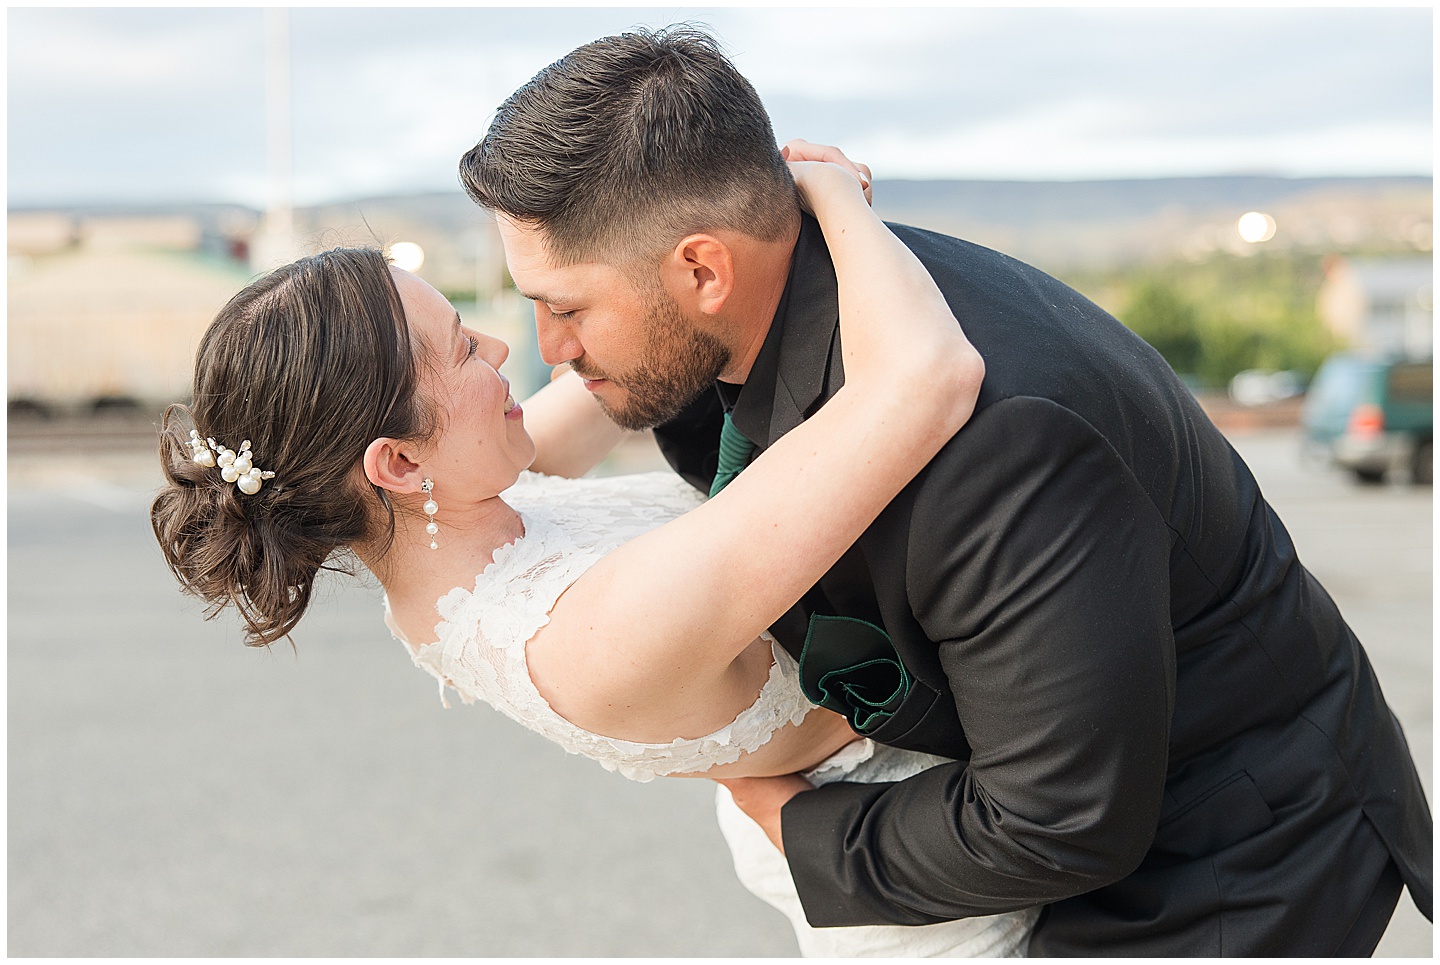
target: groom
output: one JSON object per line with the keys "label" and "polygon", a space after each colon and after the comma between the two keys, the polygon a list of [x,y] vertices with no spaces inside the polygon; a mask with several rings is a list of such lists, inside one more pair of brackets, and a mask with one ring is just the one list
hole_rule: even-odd
{"label": "groom", "polygon": [[[1156,353],[1084,298],[1028,266],[950,237],[892,226],[930,271],[987,366],[976,415],[774,631],[799,659],[805,692],[874,740],[954,760],[893,785],[765,783],[749,810],[780,837],[809,921],[816,926],[928,923],[1045,905],[1030,951],[1040,955],[1369,955],[1381,936],[1404,883],[1427,918],[1431,907],[1431,818],[1409,751],[1360,645],[1323,589],[1304,568],[1250,473]],[[766,446],[813,413],[842,383],[835,274],[816,223],[802,214],[764,109],[751,88],[704,33],[679,29],[606,38],[573,51],[512,95],[460,168],[468,193],[497,216],[513,280],[534,302],[542,354],[548,363],[568,362],[618,424],[653,428],[667,459],[690,483],[709,491],[723,457]]]}

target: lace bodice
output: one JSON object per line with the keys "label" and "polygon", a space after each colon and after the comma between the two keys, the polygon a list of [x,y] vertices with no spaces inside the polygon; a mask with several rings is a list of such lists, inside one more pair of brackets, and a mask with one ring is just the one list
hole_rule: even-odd
{"label": "lace bodice", "polygon": [[648,781],[657,776],[698,772],[733,761],[764,744],[777,729],[790,722],[798,723],[812,706],[801,691],[795,661],[767,635],[776,660],[758,698],[729,725],[705,737],[662,744],[637,743],[594,734],[575,726],[552,710],[531,681],[525,658],[526,642],[549,621],[550,610],[563,592],[593,564],[622,544],[701,504],[703,497],[682,480],[667,472],[593,479],[569,479],[526,472],[502,497],[522,515],[525,534],[514,543],[497,549],[472,589],[457,587],[437,601],[436,642],[417,646],[406,643],[414,662],[439,680],[442,704],[448,686],[466,703],[482,700],[573,753],[585,755],[633,780]]}

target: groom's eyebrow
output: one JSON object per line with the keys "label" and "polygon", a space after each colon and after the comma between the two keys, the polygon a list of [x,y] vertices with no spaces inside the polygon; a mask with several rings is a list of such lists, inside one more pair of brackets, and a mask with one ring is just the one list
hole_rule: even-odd
{"label": "groom's eyebrow", "polygon": [[569,296],[564,293],[532,293],[517,289],[518,293],[524,298],[528,300],[556,304],[564,304],[571,300],[571,296]]}

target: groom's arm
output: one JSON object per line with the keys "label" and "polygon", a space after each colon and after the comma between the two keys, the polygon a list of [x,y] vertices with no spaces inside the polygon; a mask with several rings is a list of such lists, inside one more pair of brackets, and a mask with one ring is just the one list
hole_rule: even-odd
{"label": "groom's arm", "polygon": [[920,924],[1020,909],[1084,893],[1124,877],[1142,860],[1153,838],[1161,805],[1173,695],[1174,658],[1168,599],[1169,531],[1161,517],[1109,444],[1078,416],[1046,399],[1017,398],[996,402],[975,418],[925,471],[914,505],[906,570],[911,609],[939,651],[972,752],[970,762],[943,765],[890,785],[836,784],[797,794],[782,808],[784,848],[808,918],[813,925]]}

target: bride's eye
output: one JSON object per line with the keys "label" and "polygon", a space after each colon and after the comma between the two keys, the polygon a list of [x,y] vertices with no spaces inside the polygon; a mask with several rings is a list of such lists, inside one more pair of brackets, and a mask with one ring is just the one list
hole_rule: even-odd
{"label": "bride's eye", "polygon": [[478,339],[476,336],[467,334],[466,336],[468,344],[467,359],[474,356],[478,348]]}

